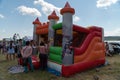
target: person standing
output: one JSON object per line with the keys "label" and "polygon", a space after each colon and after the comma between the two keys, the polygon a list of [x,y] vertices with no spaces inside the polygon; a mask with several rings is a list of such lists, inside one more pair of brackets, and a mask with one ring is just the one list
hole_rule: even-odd
{"label": "person standing", "polygon": [[0,40],[0,55],[2,52],[2,47],[3,49],[2,43]]}
{"label": "person standing", "polygon": [[37,46],[35,41],[33,40],[32,40],[30,41],[31,45],[33,52],[32,50],[32,55],[37,55],[38,50],[37,52]]}
{"label": "person standing", "polygon": [[111,56],[109,57],[114,56],[110,53],[109,48],[109,43],[107,42],[105,42],[105,48],[106,56]]}
{"label": "person standing", "polygon": [[22,39],[20,39],[18,40],[17,49],[18,49],[17,52],[18,64],[21,65],[22,63],[22,58],[21,51],[23,46],[22,43]]}
{"label": "person standing", "polygon": [[7,60],[12,60],[12,56],[14,61],[15,57],[15,51],[13,41],[10,41],[9,45],[8,46],[8,52],[6,56]]}
{"label": "person standing", "polygon": [[50,41],[48,41],[50,40],[46,41],[45,45],[47,54],[49,54],[49,53]]}
{"label": "person standing", "polygon": [[31,59],[32,53],[32,47],[30,46],[30,42],[28,41],[26,41],[26,45],[22,48],[21,52],[23,60],[24,72],[28,72],[28,63],[30,64],[30,68],[33,72],[34,68],[32,62],[32,57]]}
{"label": "person standing", "polygon": [[47,60],[48,58],[47,53],[47,49],[44,42],[42,40],[39,47],[39,53],[40,65],[40,69],[42,70],[46,70],[47,68]]}
{"label": "person standing", "polygon": [[6,52],[6,40],[3,40],[2,45],[2,54],[5,54]]}

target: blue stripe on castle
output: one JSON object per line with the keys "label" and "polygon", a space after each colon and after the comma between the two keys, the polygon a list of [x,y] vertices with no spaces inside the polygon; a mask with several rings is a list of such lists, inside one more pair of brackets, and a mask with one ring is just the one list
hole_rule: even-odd
{"label": "blue stripe on castle", "polygon": [[56,75],[57,76],[61,76],[61,73],[60,72],[55,70],[51,68],[46,69],[49,71],[47,72],[49,72]]}

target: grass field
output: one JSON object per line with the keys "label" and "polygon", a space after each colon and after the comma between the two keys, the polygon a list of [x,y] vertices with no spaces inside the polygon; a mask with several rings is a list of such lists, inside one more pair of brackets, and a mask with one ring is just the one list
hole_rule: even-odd
{"label": "grass field", "polygon": [[[112,57],[106,57],[106,60],[111,64],[109,65],[98,68],[85,71],[80,73],[76,73],[76,74],[71,76],[67,78],[63,77],[59,77],[52,74],[48,72],[44,71],[36,70],[33,72],[24,73],[20,73],[14,74],[8,73],[8,68],[11,66],[17,65],[17,60],[10,61],[6,61],[5,59],[5,55],[1,54],[0,55],[0,80],[120,80],[120,55],[115,55]],[[95,78],[99,78],[100,79],[95,79]]]}

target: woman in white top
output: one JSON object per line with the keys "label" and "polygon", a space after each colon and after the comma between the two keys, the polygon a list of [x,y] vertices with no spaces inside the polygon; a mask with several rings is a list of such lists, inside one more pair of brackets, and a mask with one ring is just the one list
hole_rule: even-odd
{"label": "woman in white top", "polygon": [[12,55],[14,60],[15,58],[15,51],[13,41],[10,41],[10,44],[8,46],[8,53],[6,57],[7,57],[7,60],[12,60]]}

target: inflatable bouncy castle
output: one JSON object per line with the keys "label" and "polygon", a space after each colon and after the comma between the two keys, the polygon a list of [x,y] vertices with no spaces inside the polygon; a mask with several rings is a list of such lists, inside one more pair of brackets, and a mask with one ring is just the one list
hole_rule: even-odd
{"label": "inflatable bouncy castle", "polygon": [[64,8],[61,9],[60,12],[61,13],[63,18],[61,23],[57,23],[57,22],[59,19],[54,10],[51,15],[48,16],[49,22],[45,23],[42,24],[39,20],[38,18],[33,22],[34,26],[34,41],[35,39],[38,43],[42,40],[48,40],[50,41],[49,54],[48,67],[48,71],[54,74],[59,75],[66,76],[66,77],[78,72],[81,72],[104,64],[105,62],[105,50],[103,38],[104,37],[104,33],[103,28],[95,26],[91,26],[86,28],[84,27],[73,24],[73,16],[75,13],[75,12],[74,8],[71,8],[71,7],[68,2],[67,2],[64,7]]}

